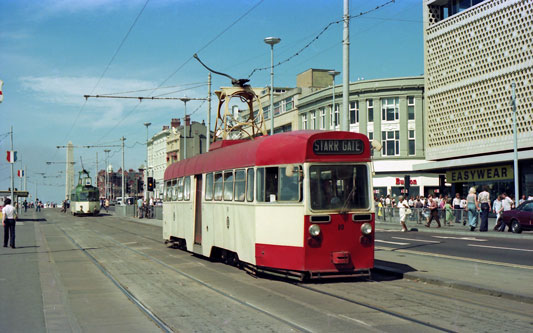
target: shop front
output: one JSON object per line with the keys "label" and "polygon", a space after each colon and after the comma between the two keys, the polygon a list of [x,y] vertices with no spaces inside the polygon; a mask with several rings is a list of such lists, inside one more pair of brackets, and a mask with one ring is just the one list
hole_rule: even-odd
{"label": "shop front", "polygon": [[502,165],[498,165],[478,167],[466,168],[450,170],[446,171],[446,181],[452,184],[452,193],[459,193],[463,196],[466,197],[471,187],[475,187],[478,194],[486,188],[490,195],[491,200],[493,200],[499,195],[505,192],[509,195],[514,195],[514,173],[513,166],[509,164],[504,164]]}

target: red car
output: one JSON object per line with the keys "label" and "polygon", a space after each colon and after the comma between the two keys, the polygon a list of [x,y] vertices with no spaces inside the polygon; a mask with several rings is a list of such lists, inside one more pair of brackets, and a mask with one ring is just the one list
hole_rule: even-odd
{"label": "red car", "polygon": [[522,203],[515,209],[508,211],[502,212],[502,218],[504,223],[515,233],[520,233],[524,230],[533,230],[533,200],[529,200]]}

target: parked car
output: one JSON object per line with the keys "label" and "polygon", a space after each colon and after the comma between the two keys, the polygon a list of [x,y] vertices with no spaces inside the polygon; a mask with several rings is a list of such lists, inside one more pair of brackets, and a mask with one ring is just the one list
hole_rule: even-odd
{"label": "parked car", "polygon": [[519,205],[517,208],[507,211],[502,212],[502,217],[503,221],[507,226],[511,228],[512,232],[516,233],[520,233],[524,230],[533,230],[533,200],[528,200]]}

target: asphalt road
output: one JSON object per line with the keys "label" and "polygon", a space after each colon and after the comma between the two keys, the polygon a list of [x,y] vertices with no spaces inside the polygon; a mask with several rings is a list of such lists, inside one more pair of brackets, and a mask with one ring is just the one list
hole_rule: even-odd
{"label": "asphalt road", "polygon": [[461,258],[470,259],[476,259],[501,263],[506,263],[520,265],[533,266],[533,236],[529,239],[520,239],[501,237],[486,237],[486,234],[477,232],[469,234],[458,234],[427,232],[401,232],[389,230],[384,230],[376,232],[376,246],[397,249],[406,249],[423,253],[439,254]]}

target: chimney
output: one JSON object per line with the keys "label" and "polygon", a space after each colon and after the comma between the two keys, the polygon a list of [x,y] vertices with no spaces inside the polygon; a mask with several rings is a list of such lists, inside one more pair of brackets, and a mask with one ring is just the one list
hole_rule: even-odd
{"label": "chimney", "polygon": [[190,126],[190,115],[186,115],[185,120],[185,124],[186,126]]}
{"label": "chimney", "polygon": [[180,119],[176,118],[172,118],[171,121],[171,127],[174,128],[178,128],[180,125]]}
{"label": "chimney", "polygon": [[164,132],[164,130],[168,130],[169,128],[169,126],[164,125],[162,129]]}

